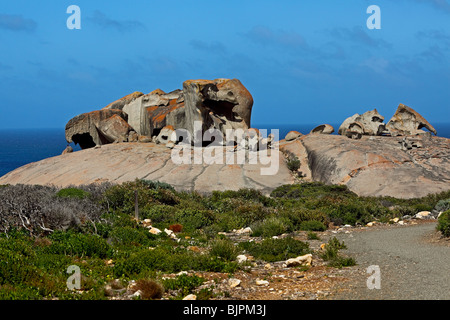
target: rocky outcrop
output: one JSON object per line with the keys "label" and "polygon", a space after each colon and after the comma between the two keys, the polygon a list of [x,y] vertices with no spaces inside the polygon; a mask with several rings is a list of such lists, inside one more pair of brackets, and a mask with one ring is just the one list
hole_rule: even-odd
{"label": "rocky outcrop", "polygon": [[330,134],[334,133],[335,130],[334,130],[333,126],[332,126],[328,124],[322,124],[324,125],[320,125],[314,128],[310,133],[315,134],[313,133],[324,134]]}
{"label": "rocky outcrop", "polygon": [[[216,129],[224,135],[227,129],[248,129],[250,124],[253,99],[251,95],[238,79],[217,79],[215,80],[188,80],[183,83],[183,90],[177,90],[167,93],[159,89],[146,94],[135,92],[120,99],[110,104],[99,111],[78,116],[70,120],[66,128],[66,137],[68,142],[74,142],[84,149],[119,141],[127,142],[142,141],[139,137],[158,137],[162,129],[167,126],[171,126],[174,130],[179,129],[185,129],[194,136],[194,121],[201,121],[201,129],[199,133],[203,134],[209,129]],[[128,127],[118,118],[108,119],[112,114],[116,114],[127,123]],[[127,141],[127,135],[131,131],[135,132],[131,136]]]}
{"label": "rocky outcrop", "polygon": [[396,112],[387,125],[384,122],[384,117],[380,115],[376,109],[367,112],[361,115],[356,114],[346,119],[341,125],[338,131],[339,134],[355,139],[360,139],[363,135],[378,136],[384,135],[397,136],[404,136],[422,134],[427,133],[421,128],[425,128],[436,135],[438,135],[434,127],[417,112],[411,108],[402,104],[400,104]]}
{"label": "rocky outcrop", "polygon": [[70,120],[66,125],[65,132],[66,139],[68,143],[72,143],[79,144],[82,149],[84,149],[115,142],[119,142],[126,141],[126,137],[132,129],[127,122],[128,115],[122,111],[117,109],[105,109],[82,114]]}
{"label": "rocky outcrop", "polygon": [[183,89],[185,101],[186,123],[186,128],[194,138],[194,121],[201,121],[202,125],[201,132],[202,135],[210,128],[218,129],[225,136],[227,129],[250,129],[251,114],[253,103],[253,99],[250,93],[242,84],[238,79],[217,79],[215,80],[188,80],[183,83]]}
{"label": "rocky outcrop", "polygon": [[352,140],[342,136],[334,135],[308,135],[299,139],[306,149],[312,181],[319,181],[329,184],[345,184],[351,190],[359,195],[368,196],[390,196],[400,198],[412,198],[425,196],[429,194],[450,190],[450,139],[426,136],[410,136],[405,138],[414,140],[421,147],[414,147],[405,150],[402,146],[403,137],[364,136],[359,140]]}
{"label": "rocky outcrop", "polygon": [[292,141],[302,136],[302,134],[300,132],[296,131],[290,131],[290,133],[289,131],[285,137],[285,140],[288,141]]}
{"label": "rocky outcrop", "polygon": [[[197,191],[203,193],[214,191],[237,190],[241,188],[254,188],[267,194],[276,187],[286,184],[295,182],[283,159],[282,153],[277,153],[280,160],[280,166],[275,175],[261,175],[261,169],[271,165],[259,163],[252,164],[247,161],[243,164],[225,164],[208,164],[204,162],[200,164],[176,164],[171,157],[172,151],[162,144],[146,143],[116,143],[79,151],[42,160],[38,162],[28,164],[11,172],[0,178],[0,184],[34,184],[45,185],[49,184],[62,187],[103,182],[120,183],[137,179],[157,180],[171,184],[179,191]],[[229,153],[224,149],[224,156],[235,156],[233,152]]]}
{"label": "rocky outcrop", "polygon": [[392,136],[403,136],[421,134],[426,132],[420,129],[425,128],[436,135],[438,134],[435,128],[417,112],[411,108],[402,104],[400,104],[396,112],[387,125],[386,128]]}
{"label": "rocky outcrop", "polygon": [[372,110],[373,111],[368,111],[361,115],[360,114],[356,114],[351,117],[347,118],[341,125],[338,130],[338,134],[353,138],[359,138],[363,135],[369,135],[374,136],[383,134],[385,131],[384,117],[380,115],[376,109]]}

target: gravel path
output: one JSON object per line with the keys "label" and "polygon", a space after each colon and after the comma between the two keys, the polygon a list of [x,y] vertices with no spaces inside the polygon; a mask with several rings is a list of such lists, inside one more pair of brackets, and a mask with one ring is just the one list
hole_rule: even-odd
{"label": "gravel path", "polygon": [[[431,222],[407,227],[396,227],[384,229],[374,229],[337,235],[338,240],[344,240],[348,248],[344,253],[355,258],[357,262],[356,271],[348,283],[329,299],[384,300],[450,300],[450,246],[446,244],[429,242],[431,238],[436,237],[436,223]],[[378,265],[380,269],[381,289],[367,289],[367,279],[372,273],[366,273],[367,268],[372,265]]]}

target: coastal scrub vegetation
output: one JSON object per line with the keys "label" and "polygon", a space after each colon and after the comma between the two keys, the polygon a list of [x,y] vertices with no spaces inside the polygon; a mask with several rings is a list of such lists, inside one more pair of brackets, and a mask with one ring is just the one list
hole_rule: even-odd
{"label": "coastal scrub vegetation", "polygon": [[[198,271],[233,273],[244,266],[235,261],[238,255],[246,253],[266,262],[280,261],[313,252],[307,243],[291,236],[297,231],[306,231],[308,235],[325,230],[331,225],[359,225],[375,220],[388,222],[392,218],[415,214],[424,210],[445,211],[439,219],[440,232],[449,237],[450,191],[432,195],[423,198],[406,200],[387,197],[360,197],[343,186],[335,186],[318,183],[304,183],[279,187],[268,196],[256,190],[218,191],[205,195],[194,192],[178,192],[170,185],[156,181],[137,180],[117,185],[106,183],[61,189],[49,186],[32,186],[20,185],[0,186],[0,299],[107,299],[112,289],[104,289],[116,279],[125,283],[135,279],[143,299],[156,299],[161,297],[162,290],[179,290],[180,295],[191,292],[202,283],[202,279],[183,277],[172,280],[163,280],[162,274],[191,270]],[[351,259],[341,257],[337,252],[345,246],[336,240],[331,240],[320,255],[333,266],[340,267],[355,264]],[[69,292],[66,283],[68,276],[67,269],[72,264],[81,268],[81,289]],[[223,234],[250,226],[252,237],[257,237],[258,241],[235,243]],[[138,219],[134,216],[137,199]],[[210,297],[210,292],[204,292],[204,297]],[[278,238],[282,233],[288,236]]]}

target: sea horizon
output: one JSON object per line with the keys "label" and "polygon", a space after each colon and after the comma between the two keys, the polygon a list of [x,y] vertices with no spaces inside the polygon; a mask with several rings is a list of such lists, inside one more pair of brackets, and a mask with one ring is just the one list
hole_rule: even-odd
{"label": "sea horizon", "polygon": [[[0,177],[22,166],[48,158],[60,155],[68,144],[65,139],[64,128],[28,128],[26,129],[0,129]],[[283,139],[288,132],[294,130],[304,134],[308,134],[313,129],[321,123],[311,124],[265,124],[253,123],[252,127],[260,129],[266,129],[268,134],[274,129],[279,129],[279,139]],[[439,137],[450,138],[450,123],[432,123],[436,129]],[[330,123],[335,129],[335,135],[340,124]],[[80,147],[73,144],[71,144],[75,151],[79,151]]]}

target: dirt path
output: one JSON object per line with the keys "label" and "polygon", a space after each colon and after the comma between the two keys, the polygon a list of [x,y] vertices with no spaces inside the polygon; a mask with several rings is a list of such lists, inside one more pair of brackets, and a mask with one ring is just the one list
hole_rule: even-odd
{"label": "dirt path", "polygon": [[[328,299],[387,300],[450,300],[450,250],[449,241],[432,242],[438,238],[435,229],[436,223],[430,222],[407,227],[376,228],[369,230],[337,235],[338,239],[345,241],[348,249],[342,252],[355,258],[358,264],[354,273],[354,278],[341,287],[336,294],[332,295]],[[372,265],[378,265],[380,269],[381,289],[367,289],[367,278],[372,275],[367,272],[367,268]]]}

